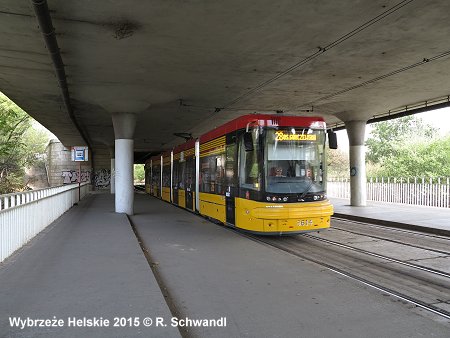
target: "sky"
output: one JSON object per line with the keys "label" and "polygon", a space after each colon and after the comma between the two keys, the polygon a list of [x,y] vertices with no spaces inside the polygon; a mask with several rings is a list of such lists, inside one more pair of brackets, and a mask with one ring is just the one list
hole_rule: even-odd
{"label": "sky", "polygon": [[32,125],[34,129],[41,130],[43,130],[48,133],[49,137],[49,139],[57,139],[57,137],[46,128],[37,121],[33,119],[32,121]]}
{"label": "sky", "polygon": [[433,125],[435,127],[439,129],[442,135],[448,134],[450,131],[450,107],[439,109],[433,111],[425,112],[427,113],[416,114],[416,116],[420,117],[426,122]]}
{"label": "sky", "polygon": [[[415,116],[422,118],[424,122],[429,124],[439,130],[440,135],[445,135],[450,134],[450,107],[439,109],[417,114]],[[338,139],[338,147],[342,150],[346,151],[349,147],[348,142],[347,131],[345,130],[336,131]],[[371,123],[366,126],[366,139],[370,136],[370,132],[372,127]]]}

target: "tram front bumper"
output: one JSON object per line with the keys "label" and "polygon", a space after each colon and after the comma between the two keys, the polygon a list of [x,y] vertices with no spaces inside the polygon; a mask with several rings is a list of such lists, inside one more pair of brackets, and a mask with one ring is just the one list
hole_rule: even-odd
{"label": "tram front bumper", "polygon": [[333,213],[333,207],[328,200],[316,202],[288,203],[268,203],[252,201],[240,198],[236,200],[236,225],[241,228],[251,231],[261,233],[299,233],[307,231],[313,231],[330,227],[330,217]]}

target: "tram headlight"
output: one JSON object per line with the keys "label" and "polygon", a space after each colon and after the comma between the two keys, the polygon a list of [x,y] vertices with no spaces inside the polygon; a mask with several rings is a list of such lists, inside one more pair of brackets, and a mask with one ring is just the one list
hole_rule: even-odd
{"label": "tram headlight", "polygon": [[266,200],[270,202],[286,202],[290,199],[286,196],[284,197],[270,196],[266,196]]}
{"label": "tram headlight", "polygon": [[326,195],[324,194],[317,194],[313,195],[313,200],[316,201],[322,200],[326,199]]}

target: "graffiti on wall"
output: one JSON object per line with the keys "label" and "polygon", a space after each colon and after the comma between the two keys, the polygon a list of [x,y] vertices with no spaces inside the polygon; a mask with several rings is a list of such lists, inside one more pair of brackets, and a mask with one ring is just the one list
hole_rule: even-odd
{"label": "graffiti on wall", "polygon": [[[106,169],[100,169],[94,172],[93,181],[96,188],[105,188],[110,186],[111,175],[110,170]],[[64,179],[63,184],[70,184],[78,182],[78,170],[66,170],[61,172]],[[85,171],[81,170],[81,182],[91,182],[91,171]]]}
{"label": "graffiti on wall", "polygon": [[111,178],[111,174],[110,170],[106,169],[100,169],[96,171],[94,175],[94,183],[96,188],[104,188],[109,187]]}
{"label": "graffiti on wall", "polygon": [[[79,173],[78,170],[64,170],[66,171],[62,171],[62,176],[64,179],[63,184],[67,184],[76,183],[78,182],[78,177]],[[81,174],[81,182],[91,182],[91,172],[89,171],[83,171],[82,169]]]}

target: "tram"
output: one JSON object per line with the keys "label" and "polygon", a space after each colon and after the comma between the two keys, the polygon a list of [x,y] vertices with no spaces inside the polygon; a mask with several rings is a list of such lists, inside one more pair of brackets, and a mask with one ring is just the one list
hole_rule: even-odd
{"label": "tram", "polygon": [[[326,125],[322,118],[252,114],[239,117],[207,133],[178,146],[172,150],[151,158],[146,163],[146,192],[156,197],[230,226],[258,234],[280,235],[295,234],[329,228],[333,208],[326,195]],[[335,134],[330,134],[330,148],[335,148]]]}

